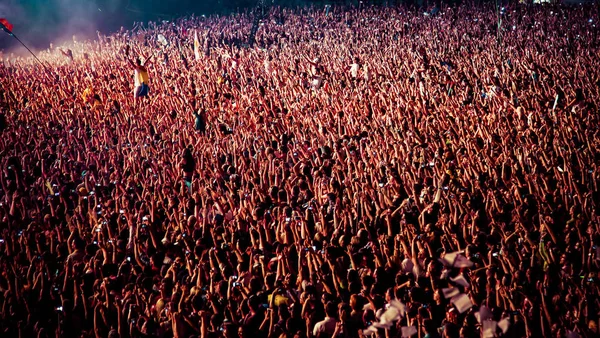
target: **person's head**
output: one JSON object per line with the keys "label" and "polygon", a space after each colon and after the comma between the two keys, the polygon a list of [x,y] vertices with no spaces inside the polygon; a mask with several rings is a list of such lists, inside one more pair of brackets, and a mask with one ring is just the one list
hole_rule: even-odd
{"label": "person's head", "polygon": [[459,338],[460,336],[459,331],[459,327],[455,324],[451,322],[447,322],[444,326],[443,334],[443,338]]}
{"label": "person's head", "polygon": [[433,320],[428,318],[423,321],[423,327],[425,331],[425,332],[430,334],[436,331],[437,329]]}
{"label": "person's head", "polygon": [[111,329],[108,335],[108,338],[119,338],[120,336],[117,330],[115,329]]}
{"label": "person's head", "polygon": [[363,307],[363,298],[355,294],[352,295],[351,295],[349,304],[353,311],[358,311],[362,309]]}
{"label": "person's head", "polygon": [[385,296],[385,301],[389,303],[391,301],[395,299],[396,299],[395,289],[391,287],[387,289]]}
{"label": "person's head", "polygon": [[360,245],[362,246],[366,245],[369,240],[369,235],[368,231],[364,229],[360,229],[358,232],[358,236]]}
{"label": "person's head", "polygon": [[287,194],[286,190],[279,190],[277,196],[277,200],[281,203],[286,203],[288,201]]}
{"label": "person's head", "polygon": [[184,148],[184,149],[182,153],[182,157],[186,159],[192,158],[192,152],[190,148],[188,147]]}
{"label": "person's head", "polygon": [[351,311],[352,311],[350,307],[347,303],[341,303],[338,305],[338,309],[339,319],[342,321],[346,321],[350,319]]}
{"label": "person's head", "polygon": [[72,249],[77,250],[84,250],[84,249],[86,245],[85,241],[78,236],[73,240],[72,245]]}
{"label": "person's head", "polygon": [[274,273],[268,272],[265,278],[265,284],[267,288],[267,289],[271,289],[275,287],[276,278],[277,278],[276,274]]}
{"label": "person's head", "polygon": [[141,66],[142,64],[142,62],[140,58],[136,58],[136,65]]}
{"label": "person's head", "polygon": [[251,312],[255,313],[258,312],[260,305],[260,298],[259,298],[256,296],[250,296],[248,300],[248,306],[251,311]]}
{"label": "person's head", "polygon": [[348,291],[353,295],[355,295],[361,292],[361,283],[358,281],[353,281],[348,284]]}
{"label": "person's head", "polygon": [[337,306],[333,301],[332,303],[331,301],[327,303],[325,307],[325,312],[328,317],[333,318],[337,318],[337,314],[338,314],[337,310]]}
{"label": "person's head", "polygon": [[358,282],[360,279],[358,272],[356,269],[349,269],[347,272],[347,278],[348,282]]}
{"label": "person's head", "polygon": [[276,308],[277,314],[280,319],[285,320],[291,316],[290,311],[287,305],[286,304],[282,304],[277,307]]}
{"label": "person's head", "polygon": [[593,335],[597,335],[598,333],[598,327],[597,322],[593,320],[589,320],[588,324],[588,328]]}
{"label": "person's head", "polygon": [[[371,286],[375,283],[375,278],[372,277],[374,276],[368,275],[363,275],[362,277],[362,281],[363,289],[366,290],[370,290]],[[379,275],[383,278],[382,273],[383,272],[379,271]]]}

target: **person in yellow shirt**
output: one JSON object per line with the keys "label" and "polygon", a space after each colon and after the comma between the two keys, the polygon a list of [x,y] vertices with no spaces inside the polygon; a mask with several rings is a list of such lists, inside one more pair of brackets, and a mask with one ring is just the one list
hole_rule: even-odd
{"label": "person in yellow shirt", "polygon": [[129,59],[129,62],[134,69],[134,83],[135,87],[134,92],[134,99],[137,99],[139,97],[147,97],[149,93],[149,79],[148,72],[146,67],[151,63],[151,55],[143,64],[139,58],[136,59],[135,63]]}
{"label": "person in yellow shirt", "polygon": [[83,92],[81,98],[82,96],[82,100],[86,103],[90,103],[92,98],[93,98],[94,92],[94,90],[92,86],[90,84]]}

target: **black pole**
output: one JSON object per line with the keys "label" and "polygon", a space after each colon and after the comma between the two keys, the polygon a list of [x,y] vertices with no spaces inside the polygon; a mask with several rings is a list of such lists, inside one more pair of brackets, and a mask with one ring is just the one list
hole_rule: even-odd
{"label": "black pole", "polygon": [[37,57],[21,40],[11,31],[2,23],[0,21],[0,27],[7,33],[11,36],[13,37],[27,49],[37,62],[46,70],[48,69],[46,67]]}

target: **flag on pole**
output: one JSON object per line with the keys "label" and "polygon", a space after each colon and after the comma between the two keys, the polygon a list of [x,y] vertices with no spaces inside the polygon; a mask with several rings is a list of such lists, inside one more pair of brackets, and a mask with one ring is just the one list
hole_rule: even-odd
{"label": "flag on pole", "polygon": [[13,37],[22,45],[23,45],[40,65],[46,70],[48,69],[46,67],[37,57],[20,39],[12,32],[13,28],[13,26],[8,20],[4,18],[0,18],[0,28]]}
{"label": "flag on pole", "polygon": [[2,26],[1,28],[9,34],[12,34],[13,26],[8,20],[4,18],[0,18],[0,23]]}
{"label": "flag on pole", "polygon": [[197,31],[195,31],[194,40],[194,51],[195,59],[198,60],[200,59],[200,43],[198,39]]}

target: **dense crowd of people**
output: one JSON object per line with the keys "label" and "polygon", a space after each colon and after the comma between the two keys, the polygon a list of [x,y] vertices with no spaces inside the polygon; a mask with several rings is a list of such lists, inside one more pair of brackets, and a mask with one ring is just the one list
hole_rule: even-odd
{"label": "dense crowd of people", "polygon": [[30,59],[5,58],[0,66],[1,167],[0,216],[0,336],[7,337],[489,337],[597,337],[599,314],[600,137],[598,107],[600,80],[598,16],[597,7],[517,6],[498,8],[465,4],[426,12],[397,7],[271,9],[260,24],[254,45],[247,44],[254,16],[250,13],[147,23],[90,41],[74,41],[39,53],[44,68]]}

